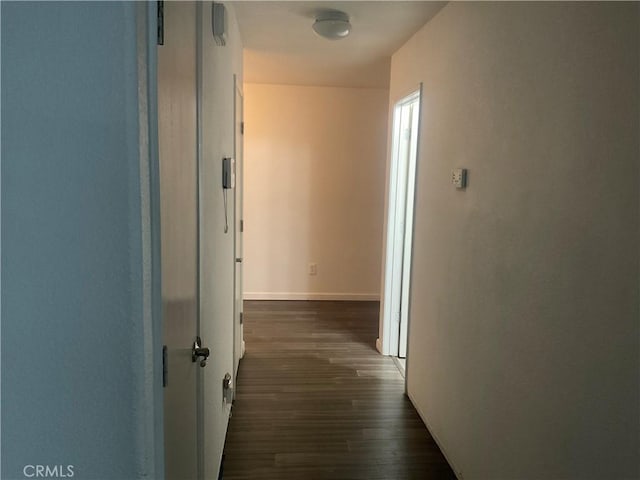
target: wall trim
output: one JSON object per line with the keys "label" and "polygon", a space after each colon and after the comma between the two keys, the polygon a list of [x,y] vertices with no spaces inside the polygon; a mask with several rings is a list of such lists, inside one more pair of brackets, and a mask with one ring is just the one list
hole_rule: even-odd
{"label": "wall trim", "polygon": [[[425,426],[436,443],[456,476],[458,480],[464,480],[463,472],[457,467],[448,454],[445,449],[443,445],[431,427],[426,419],[426,417],[421,410],[417,405],[407,388],[406,394],[414,408],[415,408],[419,416],[425,425]],[[404,378],[408,381],[408,376]]]}
{"label": "wall trim", "polygon": [[376,293],[327,293],[305,292],[245,292],[243,296],[245,300],[326,300],[359,301],[380,301],[380,294]]}
{"label": "wall trim", "polygon": [[157,217],[158,211],[154,202],[158,200],[155,182],[155,169],[158,159],[158,133],[154,126],[157,122],[156,80],[157,66],[155,50],[157,8],[155,4],[141,2],[131,9],[135,25],[136,52],[138,139],[138,171],[130,174],[138,176],[135,187],[130,186],[131,195],[138,196],[137,204],[130,202],[138,208],[139,230],[137,221],[130,222],[130,242],[133,249],[140,249],[141,261],[136,261],[131,257],[131,278],[132,288],[140,288],[140,299],[136,297],[132,303],[133,315],[135,319],[136,333],[142,337],[132,345],[134,364],[139,365],[134,370],[134,378],[137,383],[133,390],[136,422],[135,440],[138,451],[136,458],[138,473],[141,477],[156,478],[164,475],[164,445],[158,441],[163,437],[163,396],[158,367],[161,340],[158,329],[160,318],[160,285],[158,276],[159,268],[159,235]]}

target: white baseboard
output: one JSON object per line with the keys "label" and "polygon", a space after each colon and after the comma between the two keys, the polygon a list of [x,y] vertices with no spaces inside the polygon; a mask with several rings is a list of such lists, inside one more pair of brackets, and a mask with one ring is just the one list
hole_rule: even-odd
{"label": "white baseboard", "polygon": [[301,293],[287,292],[246,292],[243,296],[244,300],[331,300],[354,301],[380,301],[380,294],[352,293],[319,293],[305,292]]}

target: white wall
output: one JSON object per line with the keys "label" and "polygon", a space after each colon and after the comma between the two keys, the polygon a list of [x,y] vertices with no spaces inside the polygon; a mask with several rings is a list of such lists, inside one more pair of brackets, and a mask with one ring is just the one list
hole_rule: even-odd
{"label": "white wall", "polygon": [[[225,216],[221,185],[222,157],[232,157],[234,153],[234,73],[242,80],[242,43],[233,6],[226,2],[228,27],[227,43],[224,47],[216,46],[211,33],[211,3],[204,3],[202,15],[202,160],[200,166],[201,208],[201,240],[200,329],[203,343],[211,349],[211,355],[204,371],[205,439],[205,478],[216,478],[223,450],[230,408],[222,402],[222,380],[226,373],[233,374],[233,345],[234,270],[235,266],[233,228],[233,218],[229,217],[229,233],[224,232]],[[232,190],[228,196],[228,213],[234,212],[234,196]]]}
{"label": "white wall", "polygon": [[[245,84],[245,235],[244,240],[245,298],[326,299],[375,299],[379,298],[387,126],[388,91],[383,89],[367,89],[255,84]],[[308,263],[317,263],[317,276],[308,275]]]}
{"label": "white wall", "polygon": [[[407,391],[462,478],[471,479],[615,479],[639,477],[638,265],[639,231],[638,163],[639,155],[639,4],[603,3],[450,3],[392,57],[391,94],[393,100],[422,80],[424,89],[418,173]],[[457,166],[469,168],[469,187],[459,192],[450,183],[450,171]]]}

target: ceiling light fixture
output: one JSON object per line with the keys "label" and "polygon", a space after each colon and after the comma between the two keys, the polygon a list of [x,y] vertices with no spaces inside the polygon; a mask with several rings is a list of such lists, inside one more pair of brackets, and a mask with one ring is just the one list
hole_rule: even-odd
{"label": "ceiling light fixture", "polygon": [[328,11],[324,11],[319,13],[313,25],[313,30],[319,35],[327,39],[336,40],[348,36],[351,30],[351,26],[348,15],[343,12],[335,10]]}

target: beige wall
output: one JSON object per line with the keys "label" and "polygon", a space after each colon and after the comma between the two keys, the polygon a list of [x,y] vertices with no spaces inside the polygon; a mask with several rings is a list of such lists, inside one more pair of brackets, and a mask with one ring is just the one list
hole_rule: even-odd
{"label": "beige wall", "polygon": [[[639,310],[638,306],[639,226],[639,23],[638,4],[590,3],[453,3],[447,6],[392,57],[391,94],[392,100],[422,80],[424,87],[417,193],[407,391],[460,475],[466,479],[604,479],[639,478]],[[450,171],[458,165],[470,169],[468,190],[458,192],[450,183]]]}
{"label": "beige wall", "polygon": [[[388,90],[253,84],[245,84],[245,182],[244,291],[247,298],[324,299],[370,299],[379,298],[387,126]],[[308,264],[317,262],[317,276],[308,275]]]}

